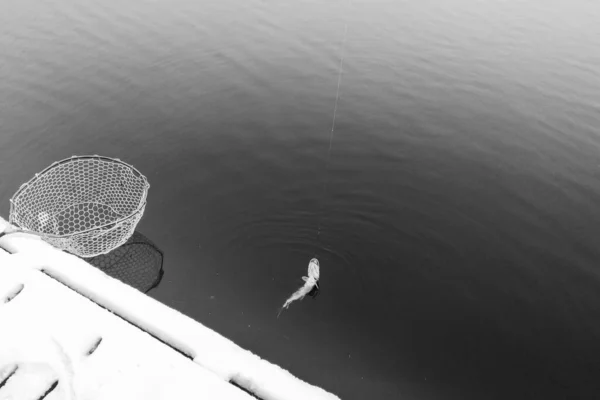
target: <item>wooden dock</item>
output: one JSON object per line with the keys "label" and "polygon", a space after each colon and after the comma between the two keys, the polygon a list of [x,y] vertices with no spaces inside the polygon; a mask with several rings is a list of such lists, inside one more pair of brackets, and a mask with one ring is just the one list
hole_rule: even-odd
{"label": "wooden dock", "polygon": [[[87,399],[216,399],[242,400],[256,398],[267,400],[339,399],[338,397],[298,379],[287,371],[262,359],[194,320],[107,275],[79,258],[56,249],[35,236],[18,233],[0,237],[0,399]],[[0,218],[0,232],[6,228],[7,222]]]}

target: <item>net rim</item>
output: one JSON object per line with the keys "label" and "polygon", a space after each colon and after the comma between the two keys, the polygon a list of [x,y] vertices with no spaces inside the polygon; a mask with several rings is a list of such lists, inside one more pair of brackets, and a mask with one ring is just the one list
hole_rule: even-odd
{"label": "net rim", "polygon": [[13,210],[20,208],[15,204],[15,200],[32,184],[42,177],[48,172],[64,164],[79,160],[97,160],[107,162],[120,164],[131,170],[137,177],[141,179],[144,185],[144,189],[143,194],[136,209],[126,216],[117,220],[98,226],[68,234],[58,235],[44,233],[43,236],[48,238],[61,239],[67,238],[115,226],[126,220],[130,219],[144,210],[147,204],[147,195],[150,185],[146,177],[137,169],[131,165],[117,158],[113,158],[105,156],[95,155],[89,155],[75,156],[76,155],[54,162],[36,174],[28,181],[21,185],[15,193],[9,200],[11,208],[9,219],[12,224],[12,220]]}

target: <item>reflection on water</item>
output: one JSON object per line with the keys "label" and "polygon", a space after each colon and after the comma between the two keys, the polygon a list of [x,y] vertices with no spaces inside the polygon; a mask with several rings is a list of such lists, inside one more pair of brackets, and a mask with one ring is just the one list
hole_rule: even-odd
{"label": "reflection on water", "polygon": [[143,292],[147,292],[157,287],[160,283],[164,274],[163,265],[164,254],[153,242],[136,230],[131,237],[121,246],[108,253],[94,257],[85,259],[88,262],[101,270],[110,276]]}

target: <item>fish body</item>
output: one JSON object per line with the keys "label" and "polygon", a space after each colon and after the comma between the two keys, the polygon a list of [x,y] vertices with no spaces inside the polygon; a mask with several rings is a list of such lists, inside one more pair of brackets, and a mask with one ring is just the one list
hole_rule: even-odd
{"label": "fish body", "polygon": [[309,263],[307,272],[308,276],[303,276],[304,285],[291,295],[286,301],[278,313],[278,318],[283,309],[287,309],[291,303],[297,300],[301,300],[308,294],[312,292],[316,287],[317,291],[319,289],[318,283],[320,276],[320,267],[319,262],[316,258],[312,258]]}

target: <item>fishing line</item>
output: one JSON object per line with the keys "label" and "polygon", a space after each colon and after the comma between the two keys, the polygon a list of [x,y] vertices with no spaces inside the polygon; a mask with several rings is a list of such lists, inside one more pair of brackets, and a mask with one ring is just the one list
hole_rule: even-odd
{"label": "fishing line", "polygon": [[[327,193],[329,169],[330,160],[335,128],[340,91],[343,73],[343,66],[348,29],[348,17],[345,21],[344,35],[341,46],[337,85],[330,135],[329,140],[329,145],[327,155],[325,162],[325,171],[323,185],[323,191],[320,203],[319,216],[317,230],[317,245],[320,241],[320,236],[322,224],[323,208],[323,201]],[[301,300],[307,295],[311,295],[316,288],[315,297],[317,295],[319,288],[320,268],[318,259],[315,256],[309,263],[307,274],[309,276],[301,277],[304,281],[304,285],[297,290],[290,296],[279,310],[277,317],[278,318],[283,310],[288,308],[291,303],[295,301]]]}
{"label": "fishing line", "polygon": [[323,201],[327,193],[329,173],[329,169],[332,146],[334,135],[340,91],[343,73],[343,66],[345,55],[345,48],[347,39],[348,27],[348,18],[346,18],[345,25],[344,34],[341,46],[340,55],[340,59],[338,71],[338,76],[337,87],[332,120],[332,124],[330,133],[329,144],[325,166],[325,170],[322,195],[320,205],[317,233],[317,243],[320,243],[320,235],[322,226],[323,208]]}

